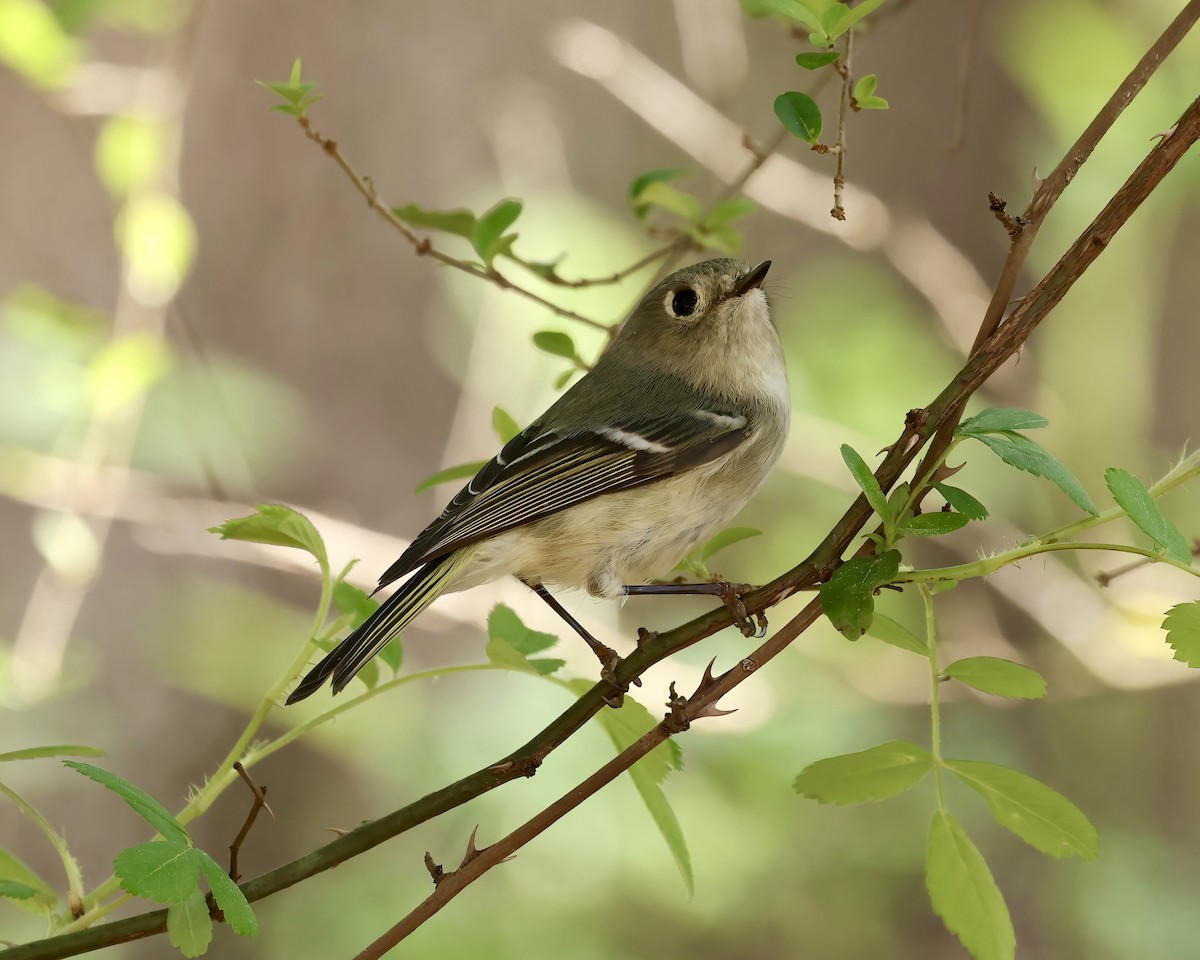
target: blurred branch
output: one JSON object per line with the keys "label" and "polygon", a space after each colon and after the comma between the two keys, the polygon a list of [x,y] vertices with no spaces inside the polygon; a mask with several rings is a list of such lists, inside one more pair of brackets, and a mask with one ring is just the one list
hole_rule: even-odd
{"label": "blurred branch", "polygon": [[368,203],[369,208],[374,211],[409,242],[418,256],[428,256],[444,264],[476,277],[493,283],[502,289],[509,289],[562,317],[578,322],[611,335],[609,325],[566,309],[511,281],[493,268],[487,268],[451,256],[433,246],[428,238],[419,238],[392,210],[379,196],[373,181],[368,177],[359,174],[343,156],[336,141],[325,136],[315,129],[306,115],[297,116],[297,121],[307,137],[321,147],[327,156],[333,159]]}
{"label": "blurred branch", "polygon": [[984,0],[975,0],[972,10],[969,14],[967,33],[960,47],[959,70],[956,86],[950,141],[945,151],[946,155],[951,156],[958,153],[965,144],[966,117],[968,106],[971,70],[980,26],[983,18]]}
{"label": "blurred branch", "polygon": [[[570,288],[582,288],[616,284],[667,256],[676,249],[676,241],[672,242],[653,251],[622,270],[610,275],[596,278],[568,279],[559,275],[556,271],[538,272],[539,276],[554,285]],[[534,265],[520,256],[511,253],[507,255],[512,261],[529,270],[534,270]]]}

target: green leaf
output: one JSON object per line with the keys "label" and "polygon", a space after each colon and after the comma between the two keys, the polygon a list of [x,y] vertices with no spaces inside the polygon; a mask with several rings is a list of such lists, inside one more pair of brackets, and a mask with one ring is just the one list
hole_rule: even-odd
{"label": "green leaf", "polygon": [[915,653],[921,656],[928,656],[928,648],[925,640],[898,622],[884,614],[875,611],[867,634],[896,647]]}
{"label": "green leaf", "polygon": [[1066,797],[1032,777],[1008,767],[980,761],[946,760],[943,764],[983,798],[996,821],[1043,853],[1059,858],[1077,856],[1085,860],[1093,860],[1099,855],[1099,839],[1096,830],[1084,814]]}
{"label": "green leaf", "polygon": [[511,608],[503,604],[497,604],[489,614],[488,627],[489,639],[485,650],[489,662],[507,669],[544,675],[553,674],[566,663],[559,659],[529,659],[530,655],[540,652],[554,645],[559,640],[556,635],[533,630],[525,625]]}
{"label": "green leaf", "polygon": [[1155,546],[1176,562],[1191,565],[1192,555],[1188,542],[1180,530],[1163,515],[1148,490],[1137,477],[1120,468],[1108,468],[1105,472],[1105,481],[1116,502],[1128,515],[1133,522],[1155,542]]}
{"label": "green leaf", "polygon": [[472,477],[486,465],[487,461],[478,461],[449,467],[437,472],[424,480],[414,489],[414,493],[419,493],[443,483]]}
{"label": "green leaf", "polygon": [[0,882],[14,884],[13,889],[29,889],[34,892],[29,896],[17,897],[2,893],[0,895],[18,900],[18,906],[26,912],[39,913],[51,913],[57,905],[57,897],[52,887],[25,864],[14,853],[0,846]]}
{"label": "green leaf", "polygon": [[985,520],[988,516],[988,512],[985,506],[973,496],[964,490],[944,483],[934,483],[933,486],[952,507],[972,520]]}
{"label": "green leaf", "polygon": [[778,95],[774,102],[774,111],[781,124],[793,135],[813,145],[818,143],[822,127],[822,119],[819,107],[811,97],[801,92],[792,91]]}
{"label": "green leaf", "polygon": [[412,226],[431,229],[471,239],[477,222],[474,213],[462,208],[450,210],[430,210],[422,208],[415,204],[409,204],[392,208],[393,215]]}
{"label": "green leaf", "polygon": [[842,444],[841,454],[855,481],[865,495],[869,504],[882,520],[888,521],[892,515],[888,507],[888,500],[873,473],[860,455],[849,444]]}
{"label": "green leaf", "polygon": [[965,514],[941,511],[915,516],[902,523],[901,528],[904,533],[923,537],[944,535],[961,529],[969,523],[969,519]]}
{"label": "green leaf", "polygon": [[1175,651],[1174,659],[1185,663],[1190,667],[1200,667],[1200,600],[1173,606],[1166,614],[1161,627],[1167,631],[1167,643]]}
{"label": "green leaf", "polygon": [[224,915],[225,921],[235,933],[244,936],[254,936],[258,931],[258,922],[243,892],[221,867],[204,851],[198,849],[199,864],[218,906]]}
{"label": "green leaf", "polygon": [[572,337],[567,333],[546,330],[535,333],[532,338],[535,346],[542,351],[552,355],[562,357],[577,363],[582,363]]}
{"label": "green leaf", "polygon": [[690,897],[694,895],[694,874],[687,842],[680,824],[662,789],[644,769],[648,757],[644,757],[630,769],[629,774],[636,788],[670,852]]}
{"label": "green leaf", "polygon": [[493,410],[492,421],[492,427],[502,445],[507,443],[521,432],[521,427],[509,413],[497,405]]}
{"label": "green leaf", "polygon": [[746,14],[754,19],[773,15],[804,24],[811,30],[823,32],[818,15],[798,0],[742,0],[742,7]]}
{"label": "green leaf", "polygon": [[1097,515],[1096,507],[1087,492],[1064,464],[1033,441],[1020,434],[1006,432],[995,434],[968,434],[985,444],[1005,462],[1021,470],[1049,480],[1054,483],[1081,508],[1093,516]]}
{"label": "green leaf", "polygon": [[700,562],[705,562],[718,552],[739,542],[762,535],[763,531],[754,528],[744,527],[730,527],[720,532],[706,542],[699,552]]}
{"label": "green leaf", "polygon": [[978,656],[958,660],[943,669],[943,675],[960,681],[982,692],[1009,698],[1040,699],[1046,695],[1046,682],[1038,672],[1030,668],[1005,659],[987,656]]}
{"label": "green leaf", "polygon": [[37,747],[25,748],[0,754],[0,762],[54,757],[61,756],[88,756],[99,757],[105,755],[105,751],[94,747],[82,745],[49,745]]}
{"label": "green leaf", "polygon": [[834,62],[838,59],[839,55],[837,51],[823,51],[825,52],[805,53],[801,53],[796,56],[796,61],[799,66],[809,70],[816,70]]}
{"label": "green leaf", "polygon": [[114,773],[84,762],[65,760],[64,764],[119,795],[132,809],[166,839],[182,845],[191,844],[191,839],[187,831],[163,805],[147,793]]}
{"label": "green leaf", "polygon": [[[506,249],[504,233],[516,221],[523,209],[522,203],[518,200],[510,198],[501,201],[478,218],[471,231],[470,238],[471,244],[487,266],[490,267],[494,258]],[[507,240],[507,245],[511,247],[511,240]]]}
{"label": "green leaf", "polygon": [[678,215],[690,222],[698,222],[703,214],[700,202],[696,197],[662,181],[654,181],[644,187],[638,197],[642,204],[656,206]]}
{"label": "green leaf", "polygon": [[976,436],[987,433],[997,433],[1042,428],[1048,426],[1049,421],[1043,416],[1034,412],[1018,408],[1006,408],[999,407],[986,409],[979,414],[963,421],[956,430],[956,434],[967,436]]}
{"label": "green leaf", "polygon": [[878,82],[877,76],[873,74],[868,74],[859,79],[855,86],[853,97],[855,102],[859,109],[888,109],[889,105],[885,99],[874,95]]}
{"label": "green leaf", "polygon": [[705,218],[704,223],[707,229],[730,223],[753,213],[758,209],[758,203],[745,197],[731,197],[716,204]]}
{"label": "green leaf", "polygon": [[865,633],[871,624],[874,607],[873,593],[880,585],[891,581],[897,574],[901,555],[895,550],[890,550],[881,555],[853,558],[838,568],[829,580],[819,588],[821,602],[826,615],[837,630],[849,640],[856,640]]}
{"label": "green leaf", "polygon": [[739,256],[743,245],[743,237],[737,229],[727,225],[709,226],[694,228],[688,231],[688,235],[699,245],[725,253],[731,256]]}
{"label": "green leaf", "polygon": [[574,376],[577,371],[573,368],[569,368],[559,375],[553,383],[554,389],[559,390],[563,389],[566,385]]}
{"label": "green leaf", "polygon": [[796,778],[793,788],[802,795],[820,802],[840,805],[878,801],[897,795],[911,789],[932,770],[933,758],[926,750],[908,741],[894,740],[860,752],[820,760],[806,767]]}
{"label": "green leaf", "polygon": [[200,869],[198,851],[192,846],[172,840],[155,840],[128,848],[117,855],[114,861],[115,872],[123,890],[158,902],[169,903],[186,899],[197,885]]}
{"label": "green leaf", "polygon": [[1015,955],[1015,936],[1006,904],[982,856],[956,821],[947,813],[940,811],[934,814],[930,829],[926,865],[926,884],[933,909],[942,919],[947,929],[956,935],[975,960],[1011,960]]}
{"label": "green leaf", "polygon": [[11,880],[0,880],[0,897],[12,900],[28,900],[37,896],[38,892],[35,888],[19,882]]}
{"label": "green leaf", "polygon": [[179,950],[184,957],[192,958],[202,956],[207,951],[212,939],[212,923],[205,895],[196,887],[186,899],[171,903],[167,911],[167,929],[170,943]]}
{"label": "green leaf", "polygon": [[377,653],[377,658],[387,665],[394,673],[398,673],[403,663],[404,653],[400,635],[396,635]]}
{"label": "green leaf", "polygon": [[217,534],[223,539],[254,542],[296,548],[309,552],[318,562],[323,572],[328,572],[328,560],[325,546],[322,538],[309,519],[297,511],[283,505],[261,503],[256,506],[257,513],[244,517],[228,520],[218,526],[209,528],[209,532]]}
{"label": "green leaf", "polygon": [[379,607],[380,603],[360,589],[344,581],[339,581],[333,587],[333,601],[339,612],[350,616],[349,628],[356,629]]}
{"label": "green leaf", "polygon": [[645,189],[652,183],[663,182],[677,178],[688,171],[684,168],[668,168],[652,170],[641,174],[632,181],[629,188],[629,197],[631,201],[637,200]]}
{"label": "green leaf", "polygon": [[299,86],[301,79],[302,62],[300,58],[296,58],[294,61],[290,76],[289,82],[291,86]]}

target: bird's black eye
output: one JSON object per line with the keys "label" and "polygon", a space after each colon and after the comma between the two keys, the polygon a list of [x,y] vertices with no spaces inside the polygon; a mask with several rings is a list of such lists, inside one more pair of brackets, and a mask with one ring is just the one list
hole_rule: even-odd
{"label": "bird's black eye", "polygon": [[690,316],[695,311],[698,301],[698,295],[693,289],[685,287],[675,292],[671,300],[671,311],[677,317],[683,317]]}

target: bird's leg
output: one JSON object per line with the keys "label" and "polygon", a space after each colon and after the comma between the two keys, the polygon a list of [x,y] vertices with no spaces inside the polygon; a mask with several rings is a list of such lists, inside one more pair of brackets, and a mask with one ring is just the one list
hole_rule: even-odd
{"label": "bird's leg", "polygon": [[742,596],[753,591],[754,587],[748,584],[731,582],[723,579],[702,583],[658,583],[623,586],[623,591],[627,596],[644,595],[706,595],[719,597],[729,611],[735,624],[745,637],[765,637],[766,619],[762,613],[757,615],[757,626],[748,613],[741,599]]}
{"label": "bird's leg", "polygon": [[[615,672],[622,660],[615,650],[593,637],[549,592],[542,584],[522,580],[526,585],[550,606],[587,644],[601,664],[601,679],[610,685],[614,691],[613,695],[604,699],[613,708],[621,706],[624,694],[628,691],[628,685],[619,683],[616,679]],[[641,686],[640,679],[634,679],[635,685]]]}

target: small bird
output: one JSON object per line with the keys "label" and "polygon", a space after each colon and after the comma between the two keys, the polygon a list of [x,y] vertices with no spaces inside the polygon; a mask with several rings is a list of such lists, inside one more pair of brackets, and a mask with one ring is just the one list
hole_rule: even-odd
{"label": "small bird", "polygon": [[290,705],[311,695],[331,677],[335,695],[391,639],[439,595],[514,575],[536,592],[590,644],[611,679],[616,653],[595,639],[555,600],[546,587],[582,588],[595,597],[612,598],[644,593],[705,593],[729,597],[730,584],[650,584],[695,547],[720,530],[758,489],[781,454],[790,425],[790,399],[783,352],[762,285],[771,261],[751,267],[723,257],[675,271],[646,294],[595,367],[490,460],[380,577],[378,590],[407,575],[408,579],[359,627],[313,667],[287,700]]}

